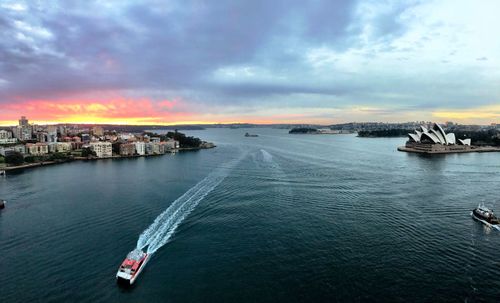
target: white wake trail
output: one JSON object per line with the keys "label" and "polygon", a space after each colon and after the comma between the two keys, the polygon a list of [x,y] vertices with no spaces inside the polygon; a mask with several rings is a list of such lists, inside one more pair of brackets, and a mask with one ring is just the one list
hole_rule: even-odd
{"label": "white wake trail", "polygon": [[168,208],[157,217],[154,221],[139,237],[136,247],[142,250],[146,247],[148,253],[153,254],[160,248],[167,243],[176,229],[187,216],[194,210],[196,206],[226,178],[229,173],[231,168],[235,166],[243,157],[229,163],[228,167],[223,167],[214,171],[173,202]]}
{"label": "white wake trail", "polygon": [[260,149],[261,152],[263,157],[264,162],[270,163],[274,162],[272,155],[270,153],[263,149]]}

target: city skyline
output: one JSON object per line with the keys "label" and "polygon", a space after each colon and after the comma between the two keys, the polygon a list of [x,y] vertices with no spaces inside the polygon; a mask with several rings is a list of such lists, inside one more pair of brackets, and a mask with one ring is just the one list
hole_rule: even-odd
{"label": "city skyline", "polygon": [[20,116],[28,116],[36,124],[70,123],[152,125],[235,123],[273,124],[291,123],[331,124],[355,121],[401,122],[406,121],[452,121],[465,124],[481,124],[500,123],[500,62],[496,55],[500,52],[500,43],[494,30],[500,26],[495,1],[483,1],[480,5],[467,1],[411,1],[403,3],[396,1],[324,1],[308,2],[272,1],[205,2],[115,1],[104,3],[98,1],[47,3],[32,1],[4,1],[1,5],[0,25],[3,29],[0,34],[0,126],[15,125]]}

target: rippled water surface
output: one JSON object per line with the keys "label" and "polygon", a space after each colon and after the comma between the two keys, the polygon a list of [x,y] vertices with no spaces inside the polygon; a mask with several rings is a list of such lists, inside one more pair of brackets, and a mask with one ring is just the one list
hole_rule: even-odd
{"label": "rippled water surface", "polygon": [[[500,213],[500,153],[477,153],[428,157],[397,152],[396,147],[404,143],[404,138],[358,138],[353,135],[289,135],[286,130],[268,129],[211,129],[188,133],[216,143],[218,148],[149,158],[79,162],[30,170],[0,179],[0,198],[10,201],[0,214],[0,302],[327,302],[338,301],[371,302],[415,301],[420,302],[457,301],[497,301],[500,296],[500,232],[488,229],[471,219],[470,210],[483,200]],[[124,290],[115,284],[116,270],[127,253],[137,245],[140,236],[170,205],[168,222],[157,235],[157,250],[133,288]],[[242,135],[247,131],[260,134],[258,138],[246,138]]]}

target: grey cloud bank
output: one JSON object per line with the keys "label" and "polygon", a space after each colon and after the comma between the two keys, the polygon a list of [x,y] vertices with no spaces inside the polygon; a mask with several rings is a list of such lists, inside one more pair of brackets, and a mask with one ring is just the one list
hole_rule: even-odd
{"label": "grey cloud bank", "polygon": [[[193,105],[234,106],[261,104],[278,107],[285,102],[296,107],[347,108],[355,106],[372,106],[390,111],[428,104],[441,108],[458,109],[499,103],[499,63],[495,56],[500,50],[494,31],[498,22],[489,12],[494,2],[486,2],[480,8],[479,17],[470,13],[470,3],[459,1],[383,1],[68,1],[51,2],[39,1],[5,1],[0,7],[0,103],[19,102],[31,99],[60,99],[111,91],[148,97],[181,98]],[[450,17],[450,5],[455,9]],[[487,27],[481,24],[492,21]]]}

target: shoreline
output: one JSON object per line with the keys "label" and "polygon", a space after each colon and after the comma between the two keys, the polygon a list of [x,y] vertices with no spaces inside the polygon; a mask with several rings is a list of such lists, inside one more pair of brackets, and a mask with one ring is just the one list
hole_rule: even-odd
{"label": "shoreline", "polygon": [[498,147],[475,147],[470,149],[462,150],[457,150],[435,151],[425,151],[407,147],[405,146],[399,146],[396,150],[403,152],[415,153],[426,154],[447,154],[464,153],[485,152],[500,152],[500,148]]}
{"label": "shoreline", "polygon": [[70,159],[59,160],[51,161],[46,161],[31,163],[24,163],[20,165],[14,166],[10,166],[0,167],[0,171],[4,171],[6,175],[6,173],[10,171],[21,171],[21,170],[52,165],[67,163],[75,161],[94,161],[110,159],[121,159],[134,158],[147,157],[162,156],[168,154],[174,154],[178,152],[187,151],[194,151],[198,150],[215,148],[217,145],[208,145],[210,146],[197,147],[193,147],[181,148],[170,150],[163,154],[156,154],[134,155],[130,155],[124,156],[120,155],[116,155],[109,157],[97,158],[99,157],[74,157]]}

